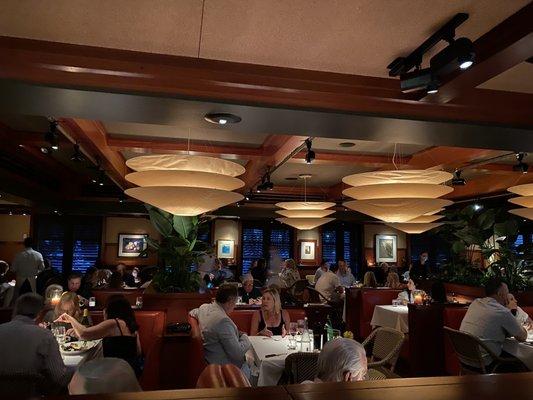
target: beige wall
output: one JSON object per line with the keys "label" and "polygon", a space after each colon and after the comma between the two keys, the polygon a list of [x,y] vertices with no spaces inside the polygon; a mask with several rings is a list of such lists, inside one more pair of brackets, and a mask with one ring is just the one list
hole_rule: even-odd
{"label": "beige wall", "polygon": [[0,242],[23,242],[25,235],[29,235],[30,231],[30,226],[31,216],[14,215],[10,215],[4,214],[0,216]]}
{"label": "beige wall", "polygon": [[235,220],[225,219],[216,219],[213,224],[214,230],[213,239],[215,245],[217,240],[234,240],[237,247],[240,240],[239,225],[239,221]]}
{"label": "beige wall", "polygon": [[15,255],[23,249],[23,240],[25,236],[30,234],[31,218],[30,216],[15,215],[0,215],[0,259],[12,264]]}
{"label": "beige wall", "polygon": [[296,236],[297,240],[303,240],[307,239],[312,240],[317,240],[317,241],[320,246],[320,233],[319,228],[313,228],[315,229],[307,230],[296,230]]}
{"label": "beige wall", "polygon": [[375,236],[377,234],[385,234],[396,235],[398,239],[397,242],[397,248],[406,248],[406,234],[403,232],[388,226],[384,224],[364,224],[364,248],[374,248]]}

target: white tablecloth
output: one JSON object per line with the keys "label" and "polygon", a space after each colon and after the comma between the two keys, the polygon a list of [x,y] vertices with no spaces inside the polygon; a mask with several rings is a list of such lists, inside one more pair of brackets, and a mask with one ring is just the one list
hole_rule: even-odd
{"label": "white tablecloth", "polygon": [[72,368],[76,368],[80,365],[90,360],[97,358],[103,357],[102,341],[100,341],[94,348],[81,354],[73,355],[62,353],[61,354],[64,364],[68,367]]}
{"label": "white tablecloth", "polygon": [[[285,360],[288,354],[298,351],[296,350],[288,350],[289,339],[287,335],[284,339],[280,336],[274,336],[270,338],[262,336],[249,336],[252,347],[252,356],[258,375],[257,386],[276,386],[281,376],[285,366]],[[266,358],[268,354],[280,354],[278,356]]]}
{"label": "white tablecloth", "polygon": [[531,371],[533,371],[533,332],[528,332],[528,344],[519,342],[513,338],[509,338],[505,341],[503,346],[503,350],[521,360],[527,368]]}
{"label": "white tablecloth", "polygon": [[408,307],[401,305],[397,306],[387,305],[379,305],[375,306],[371,322],[371,327],[387,327],[395,329],[400,331],[404,333],[408,333]]}

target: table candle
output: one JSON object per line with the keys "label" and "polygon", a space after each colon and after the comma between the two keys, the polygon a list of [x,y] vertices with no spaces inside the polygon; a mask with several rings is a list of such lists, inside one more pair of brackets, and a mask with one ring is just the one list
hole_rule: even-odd
{"label": "table candle", "polygon": [[421,294],[418,294],[414,296],[414,304],[420,305],[423,304],[423,299]]}
{"label": "table candle", "polygon": [[53,296],[50,301],[51,305],[55,306],[56,305],[60,302],[60,296]]}

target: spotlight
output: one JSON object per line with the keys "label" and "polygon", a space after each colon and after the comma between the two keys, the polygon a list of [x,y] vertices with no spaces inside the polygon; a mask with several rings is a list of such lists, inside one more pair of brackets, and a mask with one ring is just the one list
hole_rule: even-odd
{"label": "spotlight", "polygon": [[49,154],[51,153],[51,149],[48,147],[42,146],[41,148],[40,146],[40,151],[44,154]]}
{"label": "spotlight", "polygon": [[452,186],[462,186],[466,185],[466,181],[465,179],[461,177],[461,170],[455,170],[452,180],[451,179]]}
{"label": "spotlight", "polygon": [[76,162],[83,162],[84,160],[83,154],[81,152],[79,144],[75,143],[77,144],[74,144],[74,152],[71,157],[71,161]]}
{"label": "spotlight", "polygon": [[315,158],[315,153],[312,149],[311,150],[312,142],[310,139],[306,139],[305,142],[307,149],[307,154],[306,152],[305,160],[307,164],[311,164],[312,162]]}
{"label": "spotlight", "polygon": [[529,164],[523,162],[523,158],[524,158],[526,154],[524,153],[516,153],[516,158],[518,162],[517,164],[513,166],[513,171],[520,172],[524,174],[528,173]]}
{"label": "spotlight", "polygon": [[430,94],[434,94],[438,92],[438,84],[434,82],[431,82],[427,87],[427,93]]}
{"label": "spotlight", "polygon": [[483,206],[479,204],[478,205],[477,203],[473,205],[474,210],[477,211],[483,208]]}
{"label": "spotlight", "polygon": [[463,70],[467,69],[472,65],[475,58],[475,54],[473,44],[471,40],[463,37],[456,40],[449,39],[450,44],[444,49],[433,57],[431,58],[430,62],[431,70],[439,76],[446,75],[458,69],[458,67]]}
{"label": "spotlight", "polygon": [[121,204],[126,202],[126,198],[124,197],[119,197],[118,202],[121,203]]}
{"label": "spotlight", "polygon": [[[58,122],[54,120],[51,120],[49,124],[49,130],[45,133],[44,140],[50,144],[50,149],[55,151],[59,149],[58,140],[58,136],[57,128]],[[42,147],[41,150],[42,152]]]}
{"label": "spotlight", "polygon": [[209,113],[204,116],[204,120],[205,120],[210,123],[220,125],[233,124],[241,122],[242,119],[238,116],[233,114],[225,113]]}
{"label": "spotlight", "polygon": [[105,171],[100,169],[97,177],[92,179],[91,182],[99,186],[104,186],[105,176]]}

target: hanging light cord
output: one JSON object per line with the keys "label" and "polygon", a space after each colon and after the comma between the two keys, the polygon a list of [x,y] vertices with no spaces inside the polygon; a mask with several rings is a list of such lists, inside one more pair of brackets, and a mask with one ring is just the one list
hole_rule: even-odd
{"label": "hanging light cord", "polygon": [[392,159],[392,163],[395,169],[398,170],[398,167],[395,162],[397,146],[397,143],[394,143],[394,150]]}

